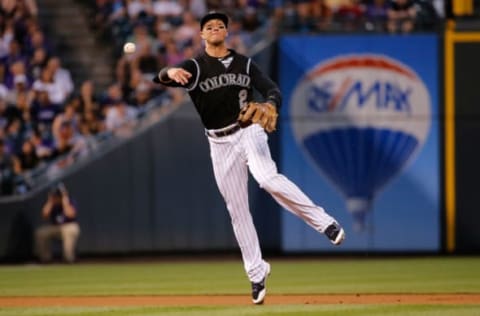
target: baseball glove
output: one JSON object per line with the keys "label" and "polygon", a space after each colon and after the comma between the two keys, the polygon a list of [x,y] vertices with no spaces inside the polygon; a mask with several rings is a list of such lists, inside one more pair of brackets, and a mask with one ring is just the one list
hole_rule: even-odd
{"label": "baseball glove", "polygon": [[269,103],[249,102],[246,106],[242,108],[238,118],[238,122],[241,127],[245,127],[253,123],[257,123],[263,127],[269,133],[275,130],[277,121],[278,114],[275,106]]}

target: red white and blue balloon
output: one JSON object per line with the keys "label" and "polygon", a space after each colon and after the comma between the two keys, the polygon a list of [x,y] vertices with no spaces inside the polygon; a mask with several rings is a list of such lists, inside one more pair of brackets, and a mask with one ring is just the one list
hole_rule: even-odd
{"label": "red white and blue balloon", "polygon": [[400,173],[422,147],[427,137],[431,121],[431,103],[429,93],[423,81],[411,68],[400,62],[383,55],[369,55],[344,55],[322,62],[306,73],[294,89],[290,102],[290,110],[293,132],[296,140],[309,160],[326,176],[345,197],[347,208],[353,215],[355,227],[360,230],[365,227],[365,218],[376,195],[391,180]]}

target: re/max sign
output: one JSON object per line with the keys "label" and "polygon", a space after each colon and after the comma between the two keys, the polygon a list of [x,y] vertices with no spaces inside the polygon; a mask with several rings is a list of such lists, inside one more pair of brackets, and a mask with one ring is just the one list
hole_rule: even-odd
{"label": "re/max sign", "polygon": [[351,81],[347,79],[334,90],[334,82],[330,81],[326,81],[319,85],[312,85],[308,90],[308,105],[310,109],[316,112],[323,112],[344,111],[346,106],[356,106],[360,108],[370,104],[375,106],[379,110],[390,110],[398,112],[402,112],[411,113],[411,108],[410,97],[413,90],[409,87],[403,89],[396,83],[388,81],[382,81],[378,80],[369,85],[359,80],[355,81]]}

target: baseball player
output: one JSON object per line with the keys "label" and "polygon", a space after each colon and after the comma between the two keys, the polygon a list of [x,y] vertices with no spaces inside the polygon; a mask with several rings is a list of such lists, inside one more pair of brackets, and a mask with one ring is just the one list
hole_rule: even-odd
{"label": "baseball player", "polygon": [[[317,231],[326,235],[334,245],[338,245],[345,239],[345,232],[335,219],[326,213],[322,207],[316,205],[293,183],[284,176],[278,173],[276,165],[271,157],[267,140],[267,133],[275,129],[278,108],[281,103],[281,94],[276,84],[262,72],[251,59],[226,47],[225,40],[227,36],[228,17],[220,12],[210,12],[200,20],[200,34],[205,44],[205,51],[194,58],[186,60],[175,66],[163,68],[152,81],[171,87],[184,87],[188,92],[205,127],[205,132],[209,142],[214,174],[217,185],[224,199],[231,218],[233,229],[241,251],[246,273],[252,284],[252,299],[254,304],[262,304],[266,294],[265,281],[270,272],[270,265],[263,259],[255,227],[249,210],[247,184],[249,170],[261,187],[270,193],[281,206],[298,216]],[[252,102],[254,88],[264,96],[265,102]]]}

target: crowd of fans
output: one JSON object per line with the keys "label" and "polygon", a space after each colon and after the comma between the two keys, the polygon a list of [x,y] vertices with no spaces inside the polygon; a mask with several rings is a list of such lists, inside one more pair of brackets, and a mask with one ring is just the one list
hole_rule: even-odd
{"label": "crowd of fans", "polygon": [[[70,164],[80,156],[87,155],[97,135],[111,131],[134,119],[152,103],[179,102],[183,96],[180,89],[165,89],[151,84],[151,79],[161,67],[191,57],[202,50],[202,43],[198,34],[200,17],[210,10],[222,10],[230,16],[228,45],[242,54],[261,36],[274,35],[284,32],[316,33],[326,31],[356,31],[402,33],[435,28],[438,17],[439,0],[205,0],[91,0],[92,13],[91,22],[93,30],[114,44],[117,63],[113,82],[106,91],[96,93],[94,83],[88,80],[75,88],[69,70],[62,67],[61,61],[39,24],[36,0],[0,0],[0,196],[12,194],[25,187],[29,174],[40,166],[49,165],[61,168]],[[134,43],[133,50],[123,50],[125,43]]]}
{"label": "crowd of fans", "polygon": [[276,29],[282,32],[291,32],[314,33],[327,31],[332,32],[374,32],[407,33],[415,29],[421,31],[430,31],[437,27],[439,18],[443,10],[443,0],[298,0],[294,1],[284,0],[278,0],[278,5],[274,7],[273,13]]}
{"label": "crowd of fans", "polygon": [[[120,126],[138,117],[149,105],[159,103],[158,97],[163,97],[171,101],[171,96],[163,90],[151,89],[151,77],[147,79],[136,73],[131,73],[129,82],[113,82],[106,91],[96,92],[94,82],[88,80],[75,87],[69,70],[62,67],[61,58],[56,55],[55,49],[42,29],[38,20],[38,7],[35,0],[0,0],[0,196],[15,194],[27,190],[35,171],[47,166],[50,172],[55,172],[71,164],[79,158],[88,154],[96,141],[99,134],[118,132]],[[138,58],[139,66],[143,68],[142,58]]]}
{"label": "crowd of fans", "polygon": [[199,49],[201,44],[197,35],[199,18],[210,10],[220,10],[230,15],[232,24],[229,28],[229,44],[243,52],[251,43],[256,31],[267,29],[273,33],[284,32],[300,32],[315,33],[323,31],[350,31],[407,32],[414,30],[432,30],[437,24],[437,20],[443,13],[444,0],[241,0],[95,0],[94,26],[98,29],[111,33],[119,49],[130,38],[136,39],[138,32],[146,32],[152,53],[162,55],[165,62],[177,58],[179,54],[188,54]]}

